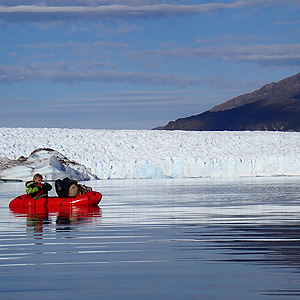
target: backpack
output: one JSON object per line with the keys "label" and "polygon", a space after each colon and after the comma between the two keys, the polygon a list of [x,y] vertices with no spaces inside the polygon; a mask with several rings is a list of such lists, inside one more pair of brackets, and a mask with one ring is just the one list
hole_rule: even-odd
{"label": "backpack", "polygon": [[92,188],[89,186],[84,185],[80,184],[78,184],[78,191],[79,195],[81,195],[88,192],[92,191]]}
{"label": "backpack", "polygon": [[61,179],[57,179],[55,182],[55,186],[56,192],[59,197],[68,197],[69,193],[69,189],[73,184],[77,184],[77,182],[76,180],[72,180],[67,177],[62,180]]}
{"label": "backpack", "polygon": [[63,198],[66,197],[74,197],[78,195],[81,195],[88,192],[92,191],[91,187],[79,184],[76,180],[72,180],[67,177],[62,180],[58,178],[55,182],[55,186],[56,192],[58,196]]}

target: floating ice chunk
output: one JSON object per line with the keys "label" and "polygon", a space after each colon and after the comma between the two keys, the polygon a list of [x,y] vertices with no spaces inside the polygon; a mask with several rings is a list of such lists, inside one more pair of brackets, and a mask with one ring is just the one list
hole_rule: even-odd
{"label": "floating ice chunk", "polygon": [[41,148],[34,151],[30,154],[28,158],[22,157],[22,159],[14,160],[3,160],[2,166],[2,170],[0,170],[0,179],[19,180],[25,181],[33,178],[34,174],[39,173],[43,175],[45,181],[53,181],[59,178],[69,177],[70,179],[74,179],[79,181],[93,179],[97,179],[97,177],[89,171],[86,167],[79,164],[73,161],[68,160],[65,156],[54,150],[50,149],[45,149]]}

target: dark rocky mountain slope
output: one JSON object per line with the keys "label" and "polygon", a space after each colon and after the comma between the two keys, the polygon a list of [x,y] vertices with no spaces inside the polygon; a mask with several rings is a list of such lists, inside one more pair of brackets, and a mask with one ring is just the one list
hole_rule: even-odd
{"label": "dark rocky mountain slope", "polygon": [[284,131],[300,131],[300,73],[295,75],[274,83],[268,84],[253,92],[236,97],[201,114],[185,118],[181,118],[170,122],[165,126],[154,128],[158,130],[212,130],[216,131],[231,130],[261,130]]}

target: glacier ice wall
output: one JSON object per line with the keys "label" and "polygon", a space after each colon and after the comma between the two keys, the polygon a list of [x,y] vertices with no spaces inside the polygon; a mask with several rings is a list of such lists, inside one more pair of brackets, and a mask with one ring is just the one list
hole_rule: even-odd
{"label": "glacier ice wall", "polygon": [[35,148],[51,148],[86,167],[100,179],[148,178],[217,177],[266,176],[300,176],[300,133],[288,132],[207,132],[124,130],[103,130],[32,128],[0,128],[0,157],[6,157],[12,159],[16,159],[21,156],[28,156]]}

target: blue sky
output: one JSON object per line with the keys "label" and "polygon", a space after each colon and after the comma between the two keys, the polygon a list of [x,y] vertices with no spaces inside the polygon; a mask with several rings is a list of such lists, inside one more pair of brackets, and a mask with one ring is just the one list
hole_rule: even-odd
{"label": "blue sky", "polygon": [[222,1],[170,0],[160,1],[150,0],[0,0],[0,31],[1,35],[0,54],[0,127],[42,127],[120,129],[148,129],[165,124],[171,120],[201,113],[236,96],[253,91],[270,82],[277,81],[300,72],[300,0],[226,0]]}

